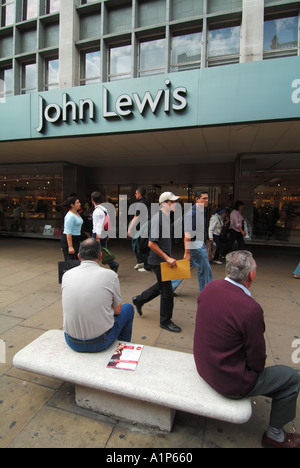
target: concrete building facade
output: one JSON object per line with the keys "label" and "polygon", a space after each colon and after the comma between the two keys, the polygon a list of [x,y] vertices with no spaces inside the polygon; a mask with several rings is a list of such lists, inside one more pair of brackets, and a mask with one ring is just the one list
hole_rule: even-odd
{"label": "concrete building facade", "polygon": [[251,225],[251,242],[300,245],[300,111],[299,34],[300,2],[258,0],[1,0],[0,8],[0,232],[28,236],[42,236],[46,225],[52,225],[52,235],[59,233],[62,223],[62,203],[68,194],[76,192],[84,204],[92,190],[99,189],[106,200],[118,205],[121,196],[127,196],[129,203],[133,201],[136,186],[145,185],[150,201],[156,201],[161,190],[171,190],[181,195],[183,201],[192,201],[196,189],[205,188],[210,192],[211,212],[219,205],[232,207],[235,200],[242,199],[245,204],[244,212]]}

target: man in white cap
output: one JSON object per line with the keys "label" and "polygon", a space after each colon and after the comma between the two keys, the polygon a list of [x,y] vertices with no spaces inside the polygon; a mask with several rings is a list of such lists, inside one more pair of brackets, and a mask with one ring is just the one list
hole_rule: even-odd
{"label": "man in white cap", "polygon": [[171,256],[172,242],[170,217],[170,213],[175,210],[176,203],[180,197],[176,196],[171,192],[165,192],[159,197],[159,202],[161,206],[159,211],[151,220],[151,229],[149,235],[149,242],[150,254],[148,259],[148,263],[152,268],[157,278],[157,283],[152,286],[139,295],[132,298],[132,302],[136,307],[138,313],[142,316],[142,306],[159,295],[161,296],[160,309],[160,327],[171,332],[180,333],[181,329],[172,322],[173,308],[174,307],[172,281],[162,281],[160,265],[163,262],[167,262],[171,268],[176,267],[176,260]]}

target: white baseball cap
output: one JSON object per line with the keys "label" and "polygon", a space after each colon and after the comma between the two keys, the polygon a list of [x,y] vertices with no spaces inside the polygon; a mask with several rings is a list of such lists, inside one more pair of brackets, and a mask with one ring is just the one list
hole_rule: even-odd
{"label": "white baseball cap", "polygon": [[175,196],[172,192],[165,192],[161,194],[159,198],[159,202],[160,204],[167,201],[176,201],[180,198],[179,196]]}

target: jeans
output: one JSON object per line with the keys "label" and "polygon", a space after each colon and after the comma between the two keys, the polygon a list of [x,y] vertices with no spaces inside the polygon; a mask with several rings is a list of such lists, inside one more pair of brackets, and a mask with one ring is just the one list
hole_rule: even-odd
{"label": "jeans", "polygon": [[102,340],[96,343],[89,343],[90,340],[83,340],[79,343],[75,343],[69,339],[69,337],[65,332],[65,339],[67,343],[70,348],[77,352],[86,353],[96,353],[104,350],[108,348],[117,340],[128,342],[132,341],[131,340],[132,332],[132,327],[134,315],[134,307],[130,304],[123,304],[122,309],[120,315],[115,315],[114,318],[115,322],[113,327],[108,332],[104,333]]}
{"label": "jeans", "polygon": [[[212,279],[212,272],[210,264],[208,258],[206,248],[204,243],[201,248],[195,249],[190,249],[190,265],[191,271],[195,267],[197,267],[198,271],[197,275],[200,293],[204,288]],[[178,280],[173,280],[172,284],[173,292],[180,285],[183,280],[182,279]]]}

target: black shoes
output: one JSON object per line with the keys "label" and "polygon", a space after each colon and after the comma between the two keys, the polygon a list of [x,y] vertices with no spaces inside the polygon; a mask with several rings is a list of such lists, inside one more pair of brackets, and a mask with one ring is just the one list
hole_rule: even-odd
{"label": "black shoes", "polygon": [[138,302],[137,297],[138,296],[136,296],[132,298],[132,303],[134,304],[139,315],[142,316],[142,304]]}
{"label": "black shoes", "polygon": [[111,270],[115,272],[116,273],[117,273],[119,268],[119,264],[117,262],[116,265],[110,266]]}
{"label": "black shoes", "polygon": [[174,324],[174,323],[170,320],[168,324],[161,324],[160,327],[167,330],[171,332],[177,333],[181,333],[182,329]]}
{"label": "black shoes", "polygon": [[[182,329],[174,324],[171,320],[166,324],[161,324],[160,327],[168,331],[175,333],[181,333]],[[137,311],[140,316],[142,316],[142,304],[138,301],[137,296],[136,296],[132,298],[132,302],[136,308]]]}

